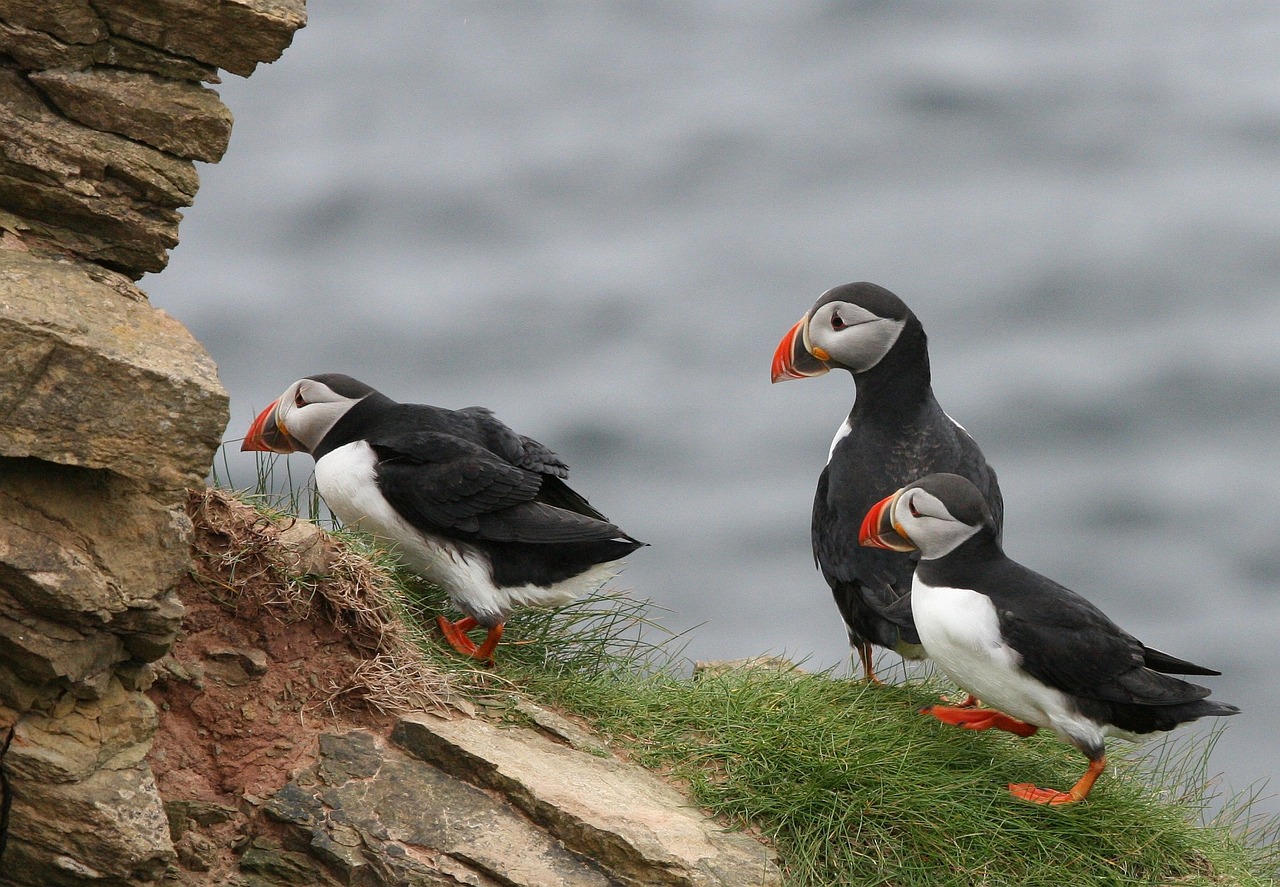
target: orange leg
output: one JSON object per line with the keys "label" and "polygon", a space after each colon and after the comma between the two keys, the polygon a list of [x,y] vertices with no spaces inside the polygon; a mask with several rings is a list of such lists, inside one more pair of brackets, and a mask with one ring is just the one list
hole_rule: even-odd
{"label": "orange leg", "polygon": [[463,654],[484,662],[492,662],[494,650],[502,636],[505,627],[501,624],[489,629],[485,640],[478,648],[466,633],[478,625],[477,620],[469,616],[453,624],[441,614],[437,619],[437,623],[445,638],[454,649]]}
{"label": "orange leg", "polygon": [[1036,803],[1050,805],[1061,805],[1077,803],[1088,795],[1097,779],[1105,769],[1105,755],[1095,760],[1091,760],[1085,773],[1070,790],[1065,792],[1040,788],[1028,783],[1009,785],[1009,790],[1014,797]]}
{"label": "orange leg", "polygon": [[438,615],[437,624],[446,640],[455,650],[469,656],[474,655],[477,649],[476,645],[467,636],[465,632],[475,627],[478,623],[473,617],[466,617],[455,623],[451,622],[443,615]]}
{"label": "orange leg", "polygon": [[960,707],[934,705],[921,708],[920,712],[934,717],[940,721],[967,729],[973,730],[1000,729],[1022,737],[1033,736],[1038,730],[1037,726],[1020,721],[992,709]]}
{"label": "orange leg", "polygon": [[873,650],[872,645],[868,642],[863,642],[855,648],[857,652],[863,671],[865,682],[873,684],[881,684],[883,683],[875,674],[872,658],[873,654]]}
{"label": "orange leg", "polygon": [[482,661],[492,663],[493,661],[493,653],[503,634],[504,630],[504,624],[499,624],[487,630],[488,632],[486,638],[474,654],[475,658]]}

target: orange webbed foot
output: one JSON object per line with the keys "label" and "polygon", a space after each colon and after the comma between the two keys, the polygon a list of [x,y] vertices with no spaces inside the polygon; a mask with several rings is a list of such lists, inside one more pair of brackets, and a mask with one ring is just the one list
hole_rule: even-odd
{"label": "orange webbed foot", "polygon": [[942,722],[972,730],[1000,729],[1022,737],[1032,736],[1038,731],[1038,727],[1015,719],[992,709],[932,705],[920,709],[921,713],[931,716]]}
{"label": "orange webbed foot", "polygon": [[466,617],[455,623],[449,621],[444,615],[438,615],[436,622],[446,640],[456,651],[473,657],[478,648],[465,633],[479,624],[473,617]]}
{"label": "orange webbed foot", "polygon": [[1087,797],[1098,777],[1105,768],[1105,756],[1091,761],[1085,773],[1071,789],[1065,792],[1049,789],[1040,788],[1032,784],[1026,783],[1009,785],[1009,791],[1014,797],[1035,803],[1054,806],[1078,803]]}

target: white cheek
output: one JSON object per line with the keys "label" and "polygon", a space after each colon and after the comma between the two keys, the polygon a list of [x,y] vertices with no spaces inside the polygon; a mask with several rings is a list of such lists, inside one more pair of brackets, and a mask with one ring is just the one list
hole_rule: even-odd
{"label": "white cheek", "polygon": [[905,326],[905,321],[877,318],[877,319],[835,330],[825,325],[819,327],[812,332],[813,345],[827,351],[831,357],[855,372],[864,372],[876,366],[893,347]]}

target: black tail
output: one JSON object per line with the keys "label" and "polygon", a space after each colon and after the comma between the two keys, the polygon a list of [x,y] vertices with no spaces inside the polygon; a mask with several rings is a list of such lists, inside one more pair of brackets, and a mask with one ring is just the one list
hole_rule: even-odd
{"label": "black tail", "polygon": [[1144,647],[1144,663],[1149,669],[1168,674],[1217,676],[1221,674],[1221,672],[1194,664],[1152,648]]}

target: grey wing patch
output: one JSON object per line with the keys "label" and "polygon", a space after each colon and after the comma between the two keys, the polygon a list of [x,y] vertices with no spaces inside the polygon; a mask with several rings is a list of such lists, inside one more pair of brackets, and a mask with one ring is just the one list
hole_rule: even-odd
{"label": "grey wing patch", "polygon": [[525,468],[545,474],[553,475],[562,479],[567,477],[569,473],[569,468],[562,458],[545,445],[524,435],[518,435],[522,446],[522,457],[518,464]]}

